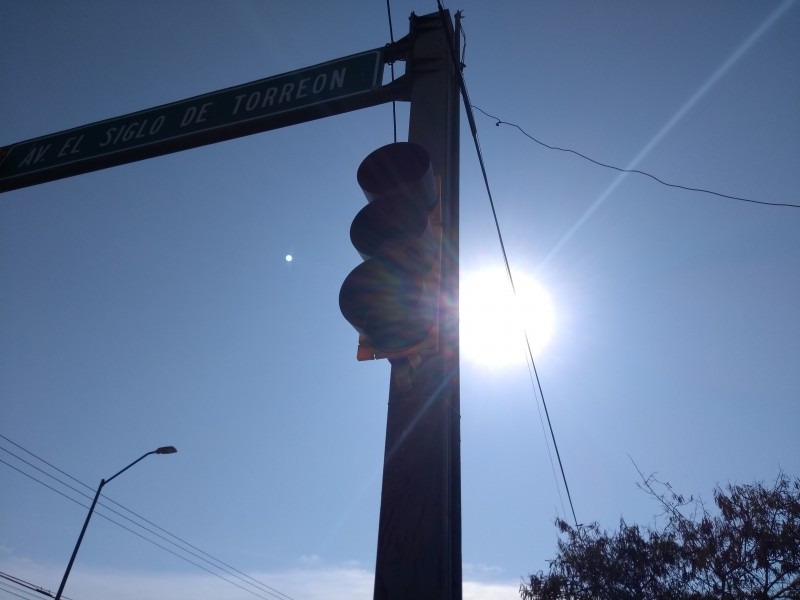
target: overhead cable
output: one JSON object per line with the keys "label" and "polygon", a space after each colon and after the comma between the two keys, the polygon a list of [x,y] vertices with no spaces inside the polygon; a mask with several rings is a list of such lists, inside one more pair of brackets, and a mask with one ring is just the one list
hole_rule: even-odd
{"label": "overhead cable", "polygon": [[[292,597],[246,574],[225,562],[210,555],[131,510],[108,498],[104,498],[124,510],[196,551],[189,550],[155,531],[134,520],[102,502],[97,502],[99,506],[111,512],[139,528],[171,545],[180,551],[185,553],[260,591],[280,600],[294,600]],[[265,598],[235,582],[140,533],[104,514],[98,511],[98,515],[134,535],[215,576],[258,597]],[[23,463],[54,480],[63,486],[89,499],[91,496],[79,490],[53,475],[47,472],[5,448],[0,447],[4,451]],[[4,464],[51,490],[83,507],[89,509],[87,505],[39,479],[33,475],[1,459],[0,463]],[[65,476],[91,490],[92,488],[79,480],[0,433],[0,437]],[[200,554],[205,555],[209,560]]]}
{"label": "overhead cable", "polygon": [[545,143],[530,134],[517,124],[502,120],[495,116],[474,105],[469,106],[495,121],[495,126],[507,125],[516,129],[525,136],[536,143],[548,149],[573,154],[603,168],[607,168],[620,172],[642,175],[652,179],[664,186],[690,191],[712,195],[726,199],[755,204],[776,207],[800,208],[798,204],[765,201],[731,195],[707,189],[688,186],[668,182],[648,172],[636,169],[623,168],[596,160],[576,150],[560,147]]}
{"label": "overhead cable", "polygon": [[[454,72],[458,80],[459,87],[470,127],[485,187],[490,205],[506,271],[514,296],[516,296],[516,291],[508,257],[498,219],[493,197],[489,183],[488,176],[477,132],[477,128],[460,62],[451,40],[448,37],[448,47]],[[574,521],[577,527],[578,523],[565,472],[555,436],[540,380],[533,356],[527,332],[523,328],[529,359],[535,376],[535,380],[550,432],[568,500]],[[443,21],[446,20],[445,12],[439,1],[439,11]]]}

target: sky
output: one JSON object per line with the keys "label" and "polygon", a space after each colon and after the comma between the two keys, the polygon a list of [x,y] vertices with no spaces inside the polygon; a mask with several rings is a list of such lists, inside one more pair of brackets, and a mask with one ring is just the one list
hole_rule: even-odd
{"label": "sky", "polygon": [[[75,600],[214,596],[220,598],[366,599],[372,596],[389,373],[387,361],[356,362],[357,335],[338,311],[337,296],[344,277],[361,261],[348,239],[349,224],[365,201],[355,173],[366,154],[393,140],[391,105],[364,110],[0,194],[0,570],[55,592],[98,483],[157,446],[175,445],[178,454],[148,457],[104,488],[103,505],[92,519],[64,594]],[[544,148],[515,128],[476,112],[479,140],[512,274],[537,281],[551,301],[553,334],[534,359],[578,521],[614,529],[620,521],[652,523],[659,507],[637,488],[638,470],[669,482],[677,491],[710,499],[715,485],[773,480],[780,471],[800,475],[800,209],[756,204],[662,185],[650,178],[603,168],[574,154]],[[667,182],[765,202],[800,205],[800,3],[789,1],[463,1],[445,6],[464,12],[466,81],[472,104],[551,146],[572,149],[603,163],[650,173]],[[0,146],[378,48],[390,41],[385,1],[302,2],[0,2]],[[573,518],[522,348],[514,360],[491,364],[462,351],[461,406],[464,598],[515,599],[521,578],[546,567],[556,550],[555,518]],[[462,111],[461,166],[461,277],[503,268],[503,259],[475,149]],[[406,33],[408,15],[435,12],[434,1],[391,0],[395,38]],[[224,582],[210,556],[271,587],[251,588],[246,578]],[[405,139],[408,106],[397,105],[399,139]],[[173,544],[172,534],[192,545],[191,555]]]}

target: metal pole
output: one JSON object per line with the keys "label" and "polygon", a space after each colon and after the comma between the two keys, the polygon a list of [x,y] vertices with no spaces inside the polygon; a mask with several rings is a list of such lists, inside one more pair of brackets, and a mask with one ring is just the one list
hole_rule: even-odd
{"label": "metal pole", "polygon": [[60,600],[65,586],[89,523],[103,487],[115,478],[151,454],[171,454],[178,451],[172,446],[165,446],[153,451],[147,452],[124,468],[119,471],[108,479],[102,479],[98,487],[95,495],[74,548],[56,595],[54,600]]}
{"label": "metal pole", "polygon": [[85,533],[99,497],[102,489],[107,480],[101,479],[92,503],[71,556],[54,600],[60,600],[67,580],[76,557]]}
{"label": "metal pole", "polygon": [[409,372],[409,364],[393,364],[390,387],[374,593],[375,600],[461,600],[460,401],[459,396],[458,289],[458,180],[459,132],[458,89],[449,47],[456,47],[449,12],[443,11],[419,17],[412,15],[413,48],[406,66],[412,78],[409,140],[423,146],[431,156],[434,175],[441,178],[441,193],[443,234],[439,348],[435,354],[423,356],[421,363]]}

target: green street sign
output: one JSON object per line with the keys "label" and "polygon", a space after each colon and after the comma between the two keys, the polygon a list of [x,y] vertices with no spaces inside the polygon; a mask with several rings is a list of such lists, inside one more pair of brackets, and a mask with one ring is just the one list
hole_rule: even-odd
{"label": "green street sign", "polygon": [[355,98],[374,91],[381,86],[383,70],[383,49],[376,49],[234,87],[25,141],[0,149],[0,191],[5,191],[90,171],[254,133],[361,107]]}

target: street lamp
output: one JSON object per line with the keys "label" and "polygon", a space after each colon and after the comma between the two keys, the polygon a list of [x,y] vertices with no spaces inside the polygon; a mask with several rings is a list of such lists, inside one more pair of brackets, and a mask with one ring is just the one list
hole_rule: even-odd
{"label": "street lamp", "polygon": [[115,478],[151,454],[172,454],[177,452],[176,448],[172,446],[165,446],[146,453],[112,476],[107,479],[102,479],[98,487],[74,549],[54,600],[61,600],[61,596],[72,567],[80,546],[90,520],[103,487]]}

